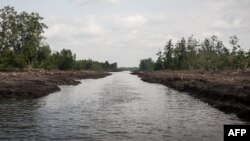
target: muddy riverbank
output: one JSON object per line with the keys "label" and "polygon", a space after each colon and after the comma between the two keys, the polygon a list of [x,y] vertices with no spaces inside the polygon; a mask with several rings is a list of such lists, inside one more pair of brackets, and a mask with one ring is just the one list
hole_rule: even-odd
{"label": "muddy riverbank", "polygon": [[222,111],[229,113],[233,113],[243,120],[250,121],[250,71],[243,73],[244,74],[230,71],[226,72],[200,72],[178,71],[157,71],[155,72],[135,72],[134,74],[138,75],[143,81],[154,83],[159,83],[182,92],[187,92],[191,95],[201,100]]}
{"label": "muddy riverbank", "polygon": [[84,71],[43,71],[39,70],[37,71],[15,72],[0,72],[0,99],[7,98],[13,98],[17,99],[22,98],[38,98],[60,90],[61,89],[57,86],[60,85],[76,85],[80,83],[81,82],[76,80],[81,79],[96,79],[105,77],[111,74],[109,73],[104,72]]}

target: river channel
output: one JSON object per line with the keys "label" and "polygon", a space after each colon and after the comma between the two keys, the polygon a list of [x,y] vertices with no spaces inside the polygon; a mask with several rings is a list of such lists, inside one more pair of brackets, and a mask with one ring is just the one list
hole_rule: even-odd
{"label": "river channel", "polygon": [[0,140],[104,140],[108,141],[117,140],[134,140],[138,141],[157,140],[185,140],[190,141],[213,140],[211,141],[223,140],[223,124],[246,124],[239,120],[235,115],[227,114],[213,108],[207,104],[184,93],[179,92],[162,85],[149,83],[141,81],[137,76],[129,74],[129,72],[119,72],[105,78],[93,80],[89,79],[85,80],[81,80],[82,84],[75,86],[60,86],[61,91],[54,93],[42,98],[30,100],[0,100]]}

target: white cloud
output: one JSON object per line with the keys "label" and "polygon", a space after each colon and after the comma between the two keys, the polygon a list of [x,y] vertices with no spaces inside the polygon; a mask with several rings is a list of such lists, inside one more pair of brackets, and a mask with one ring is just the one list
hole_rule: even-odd
{"label": "white cloud", "polygon": [[65,24],[55,24],[45,31],[45,36],[48,38],[57,39],[57,41],[67,41],[67,39],[71,38],[71,33],[74,31],[75,27]]}
{"label": "white cloud", "polygon": [[76,31],[81,34],[83,35],[92,36],[97,36],[103,33],[104,31],[104,29],[99,25],[98,25],[94,19],[92,19],[85,21],[81,21],[77,23],[74,25],[72,26],[75,26],[77,28]]}
{"label": "white cloud", "polygon": [[132,15],[134,16],[129,16],[121,17],[117,18],[116,23],[119,26],[123,28],[133,28],[142,27],[148,20],[147,18],[141,15]]}
{"label": "white cloud", "polygon": [[50,28],[46,30],[45,35],[46,36],[49,38],[59,38],[62,40],[67,40],[67,39],[79,37],[79,38],[84,37],[84,38],[88,36],[98,36],[102,34],[103,34],[104,30],[102,27],[97,24],[93,18],[86,18],[88,19],[80,20],[78,19],[72,22],[68,23],[66,23],[54,24],[49,27]]}

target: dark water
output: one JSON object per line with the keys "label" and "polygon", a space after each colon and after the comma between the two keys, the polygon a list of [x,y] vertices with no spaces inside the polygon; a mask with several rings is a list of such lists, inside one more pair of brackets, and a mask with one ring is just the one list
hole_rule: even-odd
{"label": "dark water", "polygon": [[121,72],[105,78],[96,80],[83,80],[81,85],[75,86],[61,86],[62,91],[50,95],[46,97],[34,100],[12,101],[0,100],[0,139],[7,140],[108,140],[140,140],[144,141],[149,140],[188,140],[192,141],[199,140],[213,140],[211,141],[223,140],[223,124],[240,124],[244,123],[233,115],[225,114],[196,99],[195,99],[184,93],[178,92],[161,85],[143,82],[136,76],[131,75],[127,72]]}

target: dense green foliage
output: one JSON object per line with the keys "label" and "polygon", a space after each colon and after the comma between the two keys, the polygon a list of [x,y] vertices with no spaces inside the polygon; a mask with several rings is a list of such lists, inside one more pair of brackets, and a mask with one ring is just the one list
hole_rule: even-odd
{"label": "dense green foliage", "polygon": [[1,69],[23,68],[27,65],[31,67],[36,59],[36,55],[39,48],[44,48],[43,40],[44,38],[42,34],[47,26],[43,23],[41,21],[43,18],[38,15],[40,14],[34,13],[29,13],[25,12],[17,13],[13,7],[7,6],[0,10],[0,56],[1,54],[0,61],[0,65]]}
{"label": "dense green foliage", "polygon": [[[250,49],[247,53],[238,45],[239,39],[235,36],[230,37],[230,41],[229,42],[232,47],[231,51],[215,36],[209,37],[211,38],[206,38],[203,42],[199,42],[192,36],[187,39],[183,38],[174,45],[172,41],[173,40],[169,40],[165,46],[163,53],[161,51],[157,53],[158,58],[154,65],[154,70],[166,70],[164,69],[173,70],[204,70],[208,71],[212,70],[239,69],[243,70],[250,66]],[[140,62],[143,63],[144,59]]]}
{"label": "dense green foliage", "polygon": [[150,58],[146,59],[142,59],[140,62],[139,68],[140,70],[149,71],[153,71],[154,69],[154,61]]}
{"label": "dense green foliage", "polygon": [[74,68],[74,69],[78,70],[82,69],[89,70],[96,70],[100,71],[104,70],[109,71],[116,71],[117,69],[117,63],[114,63],[110,64],[107,60],[105,63],[89,60],[79,60],[77,61],[76,62]]}
{"label": "dense green foliage", "polygon": [[64,49],[59,52],[52,53],[49,45],[45,41],[45,37],[42,36],[44,29],[49,28],[42,22],[43,18],[37,13],[31,13],[23,12],[19,13],[12,7],[7,6],[0,10],[0,70],[10,71],[13,70],[20,70],[26,68],[33,68],[54,69],[67,70],[71,69],[82,70],[82,69],[89,70],[104,70],[113,71],[117,69],[117,63],[110,64],[106,61],[105,63],[89,60],[76,60],[76,55],[71,52],[71,50]]}

